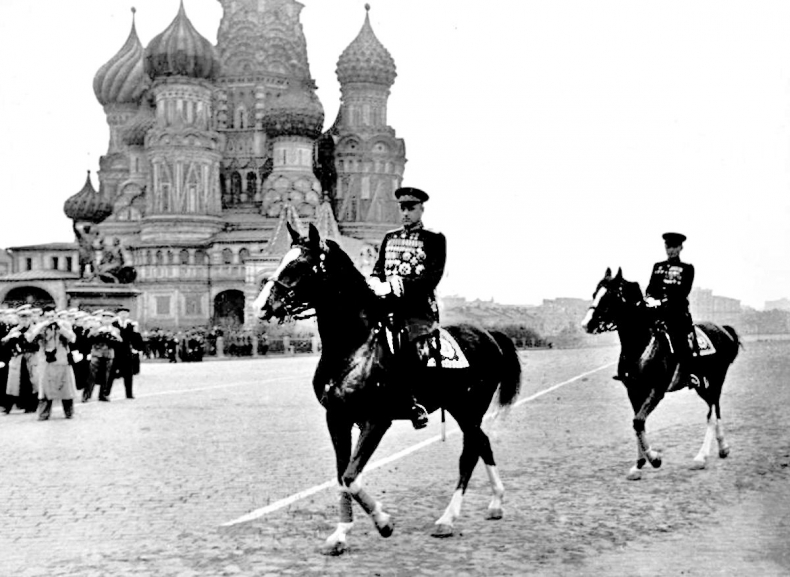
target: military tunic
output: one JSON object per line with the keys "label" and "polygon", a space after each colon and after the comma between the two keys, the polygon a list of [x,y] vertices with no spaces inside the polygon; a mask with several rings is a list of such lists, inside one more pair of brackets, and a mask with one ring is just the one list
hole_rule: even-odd
{"label": "military tunic", "polygon": [[675,349],[684,355],[689,349],[687,343],[687,337],[691,330],[693,325],[689,309],[688,297],[691,291],[694,278],[694,266],[676,258],[655,263],[646,292],[646,296],[660,300],[662,304],[660,311],[665,322]]}
{"label": "military tunic", "polygon": [[402,294],[394,299],[393,310],[399,322],[403,323],[408,329],[410,340],[429,334],[438,327],[439,316],[435,293],[436,288],[444,272],[446,257],[446,240],[443,234],[425,229],[421,224],[407,229],[403,227],[386,233],[381,245],[377,261],[371,275],[385,281],[392,277],[399,277],[402,282]]}

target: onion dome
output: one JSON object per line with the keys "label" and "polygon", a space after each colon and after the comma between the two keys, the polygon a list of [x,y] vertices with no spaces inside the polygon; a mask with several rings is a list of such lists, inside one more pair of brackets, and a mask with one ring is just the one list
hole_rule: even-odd
{"label": "onion dome", "polygon": [[64,211],[67,217],[74,221],[89,222],[99,224],[114,212],[112,203],[94,189],[90,176],[90,171],[88,171],[86,182],[82,190],[65,201],[64,206]]}
{"label": "onion dome", "polygon": [[180,76],[209,80],[213,80],[219,73],[220,64],[214,48],[210,42],[198,33],[186,15],[182,0],[177,16],[167,28],[150,42],[145,50],[145,73],[153,79],[161,77]]}
{"label": "onion dome", "polygon": [[[147,87],[148,80],[145,76],[143,62],[144,49],[137,35],[133,16],[132,28],[126,42],[117,54],[99,69],[94,78],[93,86],[96,97],[102,105],[115,104],[137,103]],[[132,8],[133,15],[136,10]]]}
{"label": "onion dome", "polygon": [[288,136],[300,136],[315,139],[319,137],[322,131],[324,116],[323,107],[315,94],[307,88],[289,90],[275,99],[264,114],[262,121],[263,128],[269,137]]}
{"label": "onion dome", "polygon": [[156,123],[155,108],[151,105],[150,98],[145,97],[137,112],[121,129],[120,135],[123,143],[128,146],[143,146],[145,137],[149,130],[154,127]]}
{"label": "onion dome", "polygon": [[365,7],[367,12],[363,26],[357,37],[344,51],[338,60],[336,72],[340,84],[353,83],[371,83],[384,85],[388,87],[392,86],[397,75],[395,63],[389,52],[381,43],[375,35],[371,27],[369,17],[370,6],[366,3]]}

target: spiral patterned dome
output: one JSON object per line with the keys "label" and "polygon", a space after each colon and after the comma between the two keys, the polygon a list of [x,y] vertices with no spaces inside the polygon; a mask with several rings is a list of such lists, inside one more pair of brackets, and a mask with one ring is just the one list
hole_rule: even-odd
{"label": "spiral patterned dome", "polygon": [[141,103],[137,113],[122,127],[120,136],[123,143],[129,146],[143,146],[145,137],[149,130],[155,126],[156,122],[155,109],[152,105],[149,98],[145,97]]}
{"label": "spiral patterned dome", "polygon": [[220,64],[215,49],[209,41],[198,33],[186,15],[182,0],[177,16],[167,29],[157,36],[150,42],[145,50],[145,73],[152,79],[161,77],[180,76],[209,80],[215,79],[219,75]]}
{"label": "spiral patterned dome", "polygon": [[117,104],[137,103],[145,90],[149,81],[145,76],[143,60],[144,49],[137,35],[133,14],[132,28],[126,42],[117,54],[100,68],[94,78],[93,86],[96,97],[102,105]]}
{"label": "spiral patterned dome", "polygon": [[370,24],[369,13],[370,6],[366,3],[365,7],[367,12],[363,26],[357,37],[344,51],[338,60],[336,72],[340,84],[353,83],[372,83],[391,87],[397,75],[395,63],[389,52],[381,43],[375,35]]}
{"label": "spiral patterned dome", "polygon": [[269,137],[288,136],[301,136],[313,139],[318,138],[322,132],[324,117],[323,107],[315,94],[307,88],[291,89],[274,100],[264,114],[262,120],[263,127]]}
{"label": "spiral patterned dome", "polygon": [[85,184],[81,191],[80,191],[65,201],[64,206],[64,212],[67,217],[75,221],[79,221],[95,223],[100,223],[113,213],[113,204],[94,189],[90,176],[90,170],[88,172]]}

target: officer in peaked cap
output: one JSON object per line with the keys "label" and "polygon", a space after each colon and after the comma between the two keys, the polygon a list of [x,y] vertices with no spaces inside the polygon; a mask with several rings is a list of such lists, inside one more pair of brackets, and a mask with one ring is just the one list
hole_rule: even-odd
{"label": "officer in peaked cap", "polygon": [[693,345],[689,345],[689,334],[696,343],[693,333],[693,323],[689,308],[688,298],[691,291],[695,273],[694,266],[680,261],[680,253],[687,236],[676,232],[663,233],[667,260],[655,263],[646,292],[646,303],[656,310],[660,319],[665,322],[678,363],[668,392],[687,386],[691,387],[691,365],[695,351]]}
{"label": "officer in peaked cap", "polygon": [[439,318],[435,290],[444,272],[446,256],[446,241],[443,234],[425,229],[422,223],[424,204],[430,197],[425,191],[412,187],[404,187],[396,190],[393,194],[397,200],[403,227],[387,232],[381,244],[378,257],[369,282],[375,294],[385,299],[385,306],[394,318],[395,329],[404,335],[395,364],[394,384],[406,392],[410,401],[410,417],[415,428],[423,428],[428,424],[427,409],[417,402],[414,389],[415,375],[421,369],[418,351],[422,348],[425,342],[434,343],[437,339]]}
{"label": "officer in peaked cap", "polygon": [[394,194],[399,203],[406,202],[416,202],[423,203],[429,201],[429,195],[421,189],[410,187],[402,187],[397,189]]}

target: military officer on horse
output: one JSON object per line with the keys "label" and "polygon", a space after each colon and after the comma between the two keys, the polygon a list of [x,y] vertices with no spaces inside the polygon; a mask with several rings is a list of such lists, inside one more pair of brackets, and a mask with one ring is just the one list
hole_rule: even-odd
{"label": "military officer on horse", "polygon": [[[696,350],[692,317],[690,313],[688,297],[692,287],[695,271],[693,265],[680,261],[680,255],[686,236],[679,233],[670,232],[663,235],[667,260],[655,263],[646,292],[646,304],[657,311],[659,319],[664,322],[674,352],[678,362],[673,378],[668,390],[672,391],[687,386],[692,387],[691,376],[691,366]],[[689,340],[690,334],[693,341]]]}
{"label": "military officer on horse", "polygon": [[385,299],[385,305],[393,320],[391,328],[396,335],[400,335],[400,341],[395,347],[396,358],[393,364],[398,387],[404,387],[411,401],[410,416],[415,429],[426,427],[428,420],[427,410],[416,400],[411,384],[415,381],[412,377],[420,362],[419,349],[435,347],[439,316],[435,290],[444,272],[446,256],[446,241],[443,234],[425,229],[422,223],[425,202],[429,199],[429,195],[418,188],[404,187],[394,191],[399,204],[403,227],[386,233],[380,248],[378,258],[368,283],[377,295]]}

